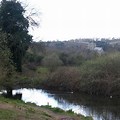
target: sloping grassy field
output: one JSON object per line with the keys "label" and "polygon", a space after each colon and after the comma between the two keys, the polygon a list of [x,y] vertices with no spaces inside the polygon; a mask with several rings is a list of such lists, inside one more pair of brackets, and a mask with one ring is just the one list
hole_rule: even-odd
{"label": "sloping grassy field", "polygon": [[58,108],[52,108],[49,106],[45,106],[39,107],[34,104],[28,103],[24,103],[23,101],[17,100],[5,99],[7,98],[0,97],[0,120],[92,120],[92,118],[90,117],[85,117],[81,115],[74,114],[74,113],[70,111],[66,112]]}

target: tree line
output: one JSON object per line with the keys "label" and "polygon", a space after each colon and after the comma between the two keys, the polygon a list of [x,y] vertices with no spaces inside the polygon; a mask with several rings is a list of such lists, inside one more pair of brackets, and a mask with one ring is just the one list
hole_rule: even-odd
{"label": "tree line", "polygon": [[[24,15],[26,11],[20,2],[16,0],[2,0],[0,7],[0,64],[0,90],[4,89],[7,90],[8,95],[12,95],[12,90],[18,88],[26,87],[27,88],[43,88],[48,89],[69,91],[80,92],[84,92],[89,94],[113,96],[119,96],[120,88],[119,84],[120,72],[119,74],[120,64],[120,50],[119,39],[114,39],[110,40],[106,39],[96,40],[91,39],[77,40],[64,41],[42,42],[43,41],[37,42],[32,42],[32,36],[27,32],[31,22],[32,25],[38,25],[34,20],[30,21],[30,16],[26,16]],[[102,47],[104,51],[102,55],[92,49],[95,47]]]}

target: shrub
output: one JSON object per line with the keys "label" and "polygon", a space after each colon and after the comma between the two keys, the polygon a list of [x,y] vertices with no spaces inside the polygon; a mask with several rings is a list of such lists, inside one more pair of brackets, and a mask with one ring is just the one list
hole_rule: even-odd
{"label": "shrub", "polygon": [[54,71],[57,67],[62,65],[63,64],[61,60],[60,60],[58,55],[56,54],[50,54],[52,55],[45,56],[43,60],[42,61],[42,65],[49,68],[51,70],[49,71]]}
{"label": "shrub", "polygon": [[80,69],[81,73],[81,85],[79,86],[82,90],[82,91],[93,94],[98,94],[109,95],[114,93],[115,94],[113,91],[113,88],[116,93],[118,88],[119,90],[119,86],[118,82],[116,82],[119,77],[120,79],[120,53],[112,53],[114,54],[110,54],[102,56],[94,60],[88,61],[82,65]]}
{"label": "shrub", "polygon": [[45,87],[49,87],[53,89],[57,89],[71,91],[75,90],[74,88],[76,87],[76,83],[78,82],[80,75],[79,69],[76,67],[61,67],[59,68],[54,72],[50,74],[49,79],[47,82],[49,84],[45,84],[48,85]]}

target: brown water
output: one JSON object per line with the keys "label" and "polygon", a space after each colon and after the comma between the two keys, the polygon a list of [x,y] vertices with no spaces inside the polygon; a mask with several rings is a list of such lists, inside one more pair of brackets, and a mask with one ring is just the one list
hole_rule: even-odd
{"label": "brown water", "polygon": [[40,106],[42,105],[46,105],[48,104],[52,106],[53,107],[58,107],[63,109],[66,110],[72,109],[74,112],[79,113],[86,116],[91,116],[95,119],[93,120],[120,120],[120,99],[108,98],[91,96],[78,94],[62,92],[56,92],[43,90],[31,89],[21,89],[19,90],[14,90],[13,93],[19,92],[22,93],[22,100],[26,102],[32,102]]}

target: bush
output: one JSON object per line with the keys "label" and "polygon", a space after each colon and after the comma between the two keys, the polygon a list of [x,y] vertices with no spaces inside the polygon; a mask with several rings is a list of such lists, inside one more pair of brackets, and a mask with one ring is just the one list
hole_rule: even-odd
{"label": "bush", "polygon": [[58,55],[56,54],[50,54],[52,55],[45,56],[43,60],[42,61],[42,65],[49,68],[50,71],[54,71],[55,69],[63,64],[61,60],[60,60]]}
{"label": "bush", "polygon": [[88,93],[95,94],[110,95],[114,93],[115,94],[113,91],[113,89],[117,91],[115,92],[119,91],[115,89],[119,89],[119,85],[120,83],[116,82],[119,77],[120,79],[120,53],[112,53],[114,54],[110,54],[102,56],[94,60],[88,61],[80,68],[81,72],[81,85],[79,86],[82,90],[83,91]]}
{"label": "bush", "polygon": [[43,58],[43,56],[38,55],[27,52],[24,58],[24,63],[32,63],[41,64],[41,62]]}
{"label": "bush", "polygon": [[76,67],[61,67],[59,68],[54,72],[50,74],[48,81],[45,81],[48,83],[45,83],[46,87],[49,88],[63,90],[71,91],[75,90],[76,84],[78,82],[80,75],[79,69]]}

